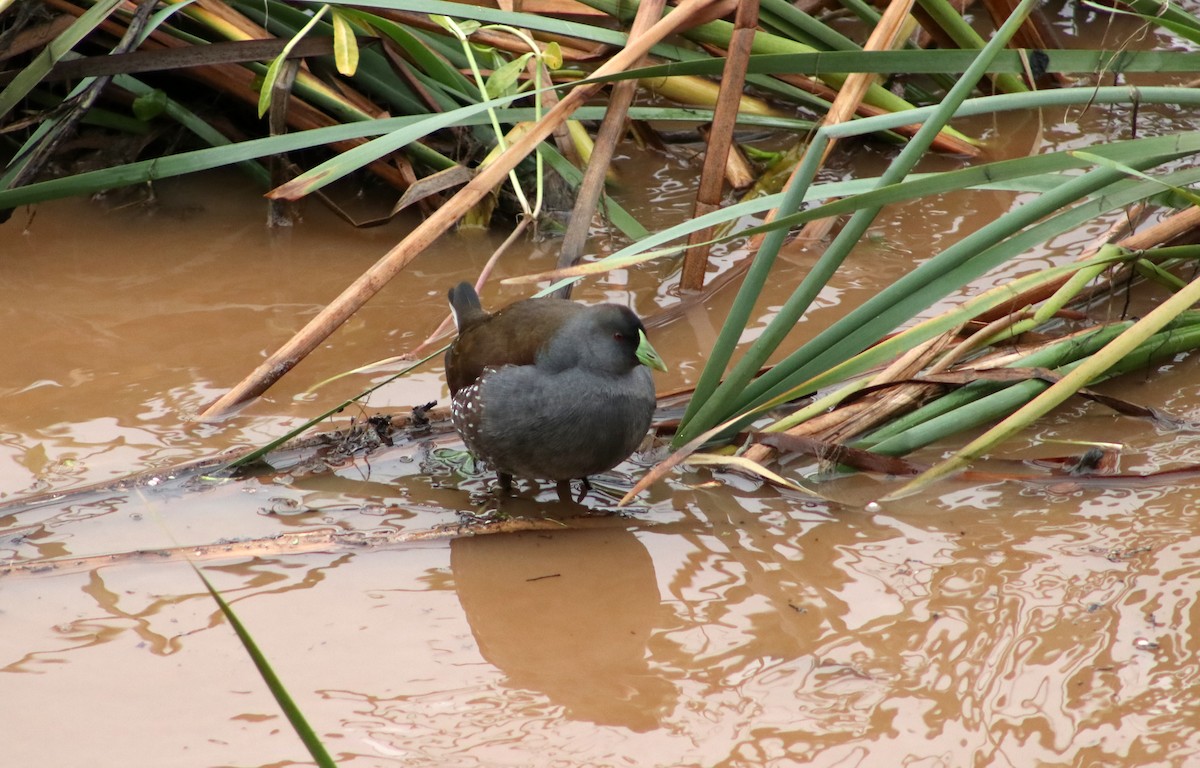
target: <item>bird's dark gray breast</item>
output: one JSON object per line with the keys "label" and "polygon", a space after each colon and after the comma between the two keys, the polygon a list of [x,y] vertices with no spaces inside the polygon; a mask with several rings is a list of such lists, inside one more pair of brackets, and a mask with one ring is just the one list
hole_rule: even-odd
{"label": "bird's dark gray breast", "polygon": [[550,375],[532,365],[488,368],[476,382],[456,393],[452,406],[452,420],[471,452],[498,471],[527,478],[566,480],[581,478],[611,469],[635,451],[649,429],[656,402],[654,386],[648,369],[640,364],[621,376],[601,376],[573,368]]}

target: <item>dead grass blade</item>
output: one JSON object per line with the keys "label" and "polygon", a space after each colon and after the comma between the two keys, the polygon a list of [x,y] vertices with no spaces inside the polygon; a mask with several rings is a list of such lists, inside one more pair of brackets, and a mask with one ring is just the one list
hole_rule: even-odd
{"label": "dead grass blade", "polygon": [[1088,358],[1041,394],[983,435],[898,490],[880,500],[889,501],[915,492],[965,466],[1048,412],[1110,368],[1187,309],[1200,301],[1200,279],[1196,279],[1165,301],[1094,355]]}
{"label": "dead grass blade", "polygon": [[758,463],[743,456],[706,453],[694,453],[686,459],[684,463],[697,466],[715,466],[738,471],[759,477],[772,484],[805,494],[819,500],[827,501],[828,499],[811,489],[786,479]]}

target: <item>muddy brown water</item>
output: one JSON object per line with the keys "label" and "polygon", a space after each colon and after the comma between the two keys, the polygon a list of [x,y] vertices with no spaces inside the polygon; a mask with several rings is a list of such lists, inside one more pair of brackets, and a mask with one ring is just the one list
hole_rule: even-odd
{"label": "muddy brown water", "polygon": [[[0,578],[0,708],[6,764],[33,766],[274,766],[306,763],[307,757],[231,631],[186,562],[129,552],[193,547],[337,760],[353,766],[785,766],[1200,765],[1200,508],[1194,483],[1031,486],[961,477],[872,513],[864,505],[896,486],[889,480],[852,476],[822,487],[835,503],[819,504],[738,478],[682,471],[650,490],[627,515],[582,517],[547,494],[525,493],[505,508],[517,516],[564,520],[558,529],[387,546],[212,556],[210,544],[320,530],[404,533],[456,522],[485,480],[433,471],[426,445],[349,462],[328,473],[293,467],[240,481],[89,495],[0,513],[0,554],[11,564],[58,564]],[[0,382],[0,499],[68,489],[268,440],[384,374],[363,374],[308,395],[308,386],[343,370],[413,347],[443,316],[445,288],[479,268],[500,236],[458,235],[442,240],[261,400],[224,424],[200,425],[187,418],[240,378],[402,235],[411,222],[354,232],[313,205],[293,231],[266,232],[261,201],[234,175],[211,175],[194,182],[158,184],[154,205],[117,208],[73,200],[22,210],[0,230],[0,304],[6,336]],[[1020,201],[1013,193],[977,193],[890,211],[796,334],[801,339],[922,257]],[[1059,454],[1059,438],[1121,441],[1123,469],[1144,471],[1200,461],[1200,439],[1073,402],[1004,449],[1008,456]],[[1109,116],[1055,113],[970,123],[998,155],[1101,142],[1115,124]],[[683,217],[695,170],[683,154],[627,158],[623,172],[659,169],[645,184],[629,184],[629,205],[661,226]],[[673,371],[657,381],[664,390],[693,380],[729,299],[725,295],[652,334]],[[1108,385],[1107,390],[1193,421],[1200,417],[1195,355]],[[645,314],[671,299],[655,286],[669,267],[646,267],[585,285],[579,299],[629,301]],[[437,366],[381,390],[359,416],[445,397]],[[1099,230],[1074,233],[1009,272],[1072,258]],[[508,275],[552,263],[554,243],[524,245],[501,268]],[[778,284],[796,279],[813,257],[796,248],[786,254]],[[874,145],[856,149],[858,163],[889,151]],[[784,297],[764,301],[755,330]],[[505,288],[487,296],[493,303],[520,295]]]}

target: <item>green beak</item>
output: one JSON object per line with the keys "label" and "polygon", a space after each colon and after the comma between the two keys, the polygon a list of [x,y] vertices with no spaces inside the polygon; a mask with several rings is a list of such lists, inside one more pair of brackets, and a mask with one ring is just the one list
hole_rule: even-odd
{"label": "green beak", "polygon": [[636,357],[643,364],[653,369],[663,372],[668,371],[667,366],[648,340],[644,331],[639,330],[639,344],[636,351]]}

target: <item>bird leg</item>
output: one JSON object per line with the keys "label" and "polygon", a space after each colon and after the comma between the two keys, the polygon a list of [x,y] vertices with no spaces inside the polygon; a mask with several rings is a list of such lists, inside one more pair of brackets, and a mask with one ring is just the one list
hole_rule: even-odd
{"label": "bird leg", "polygon": [[556,482],[556,489],[560,502],[569,503],[572,501],[572,489],[570,480],[562,480]]}
{"label": "bird leg", "polygon": [[[568,502],[572,501],[572,489],[570,480],[557,481],[556,487],[560,501],[564,502]],[[580,491],[578,496],[573,499],[575,503],[580,504],[592,488],[588,478],[585,477],[580,479],[581,483]]]}

